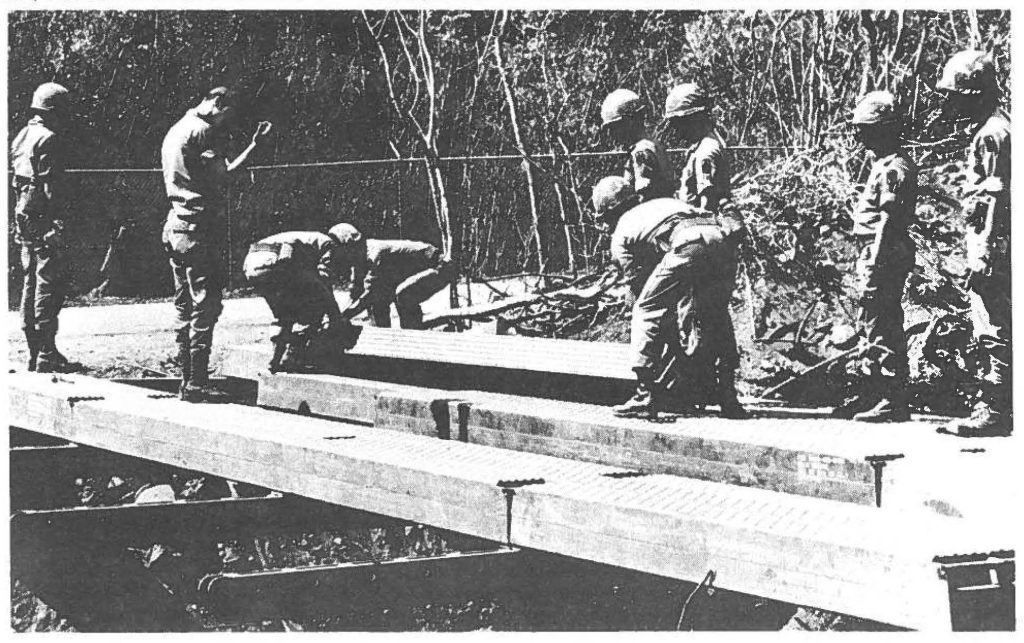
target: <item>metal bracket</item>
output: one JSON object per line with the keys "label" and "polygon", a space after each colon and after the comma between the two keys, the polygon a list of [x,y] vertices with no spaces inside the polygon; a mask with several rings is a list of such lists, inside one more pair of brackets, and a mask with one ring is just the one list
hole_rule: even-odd
{"label": "metal bracket", "polygon": [[883,454],[881,455],[866,456],[865,459],[872,467],[874,472],[874,477],[875,497],[876,507],[881,507],[882,501],[882,476],[885,465],[889,462],[906,457],[902,454]]}
{"label": "metal bracket", "polygon": [[80,402],[97,401],[101,401],[106,398],[103,396],[72,396],[67,398],[68,405],[73,408],[76,404]]}
{"label": "metal bracket", "polygon": [[530,485],[545,484],[544,478],[535,478],[533,479],[505,480],[499,480],[497,484],[501,488],[506,500],[506,543],[509,548],[513,548],[511,533],[512,525],[512,510],[515,493],[515,489]]}

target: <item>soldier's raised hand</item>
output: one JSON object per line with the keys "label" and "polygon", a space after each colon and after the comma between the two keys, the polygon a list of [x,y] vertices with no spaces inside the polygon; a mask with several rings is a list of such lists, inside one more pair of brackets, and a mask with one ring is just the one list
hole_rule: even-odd
{"label": "soldier's raised hand", "polygon": [[253,144],[257,144],[270,133],[272,127],[272,123],[268,121],[260,121],[257,126],[252,138]]}

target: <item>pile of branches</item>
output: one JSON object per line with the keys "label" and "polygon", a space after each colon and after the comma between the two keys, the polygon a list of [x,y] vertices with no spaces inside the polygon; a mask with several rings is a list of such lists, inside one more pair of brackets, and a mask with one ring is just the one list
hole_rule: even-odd
{"label": "pile of branches", "polygon": [[624,299],[617,291],[604,288],[601,283],[605,273],[592,273],[579,278],[547,295],[541,297],[525,306],[501,314],[499,323],[519,335],[541,337],[598,339],[610,319],[624,318],[626,310]]}

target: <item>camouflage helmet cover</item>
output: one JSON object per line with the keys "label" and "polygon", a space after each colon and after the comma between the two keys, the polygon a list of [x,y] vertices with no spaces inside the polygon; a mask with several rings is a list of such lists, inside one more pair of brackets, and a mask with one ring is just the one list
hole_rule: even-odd
{"label": "camouflage helmet cover", "polygon": [[862,96],[852,112],[851,123],[855,125],[878,125],[898,123],[899,117],[897,112],[896,99],[894,95],[887,91],[874,91]]}
{"label": "camouflage helmet cover", "polygon": [[996,89],[995,67],[991,54],[977,50],[964,50],[955,54],[947,61],[940,78],[936,84],[936,88],[942,91],[954,92],[966,94],[978,94]]}
{"label": "camouflage helmet cover", "polygon": [[42,84],[34,91],[31,104],[32,109],[43,111],[54,111],[52,110],[66,107],[69,93],[68,89],[62,85],[52,82],[48,82]]}
{"label": "camouflage helmet cover", "polygon": [[592,196],[592,202],[598,217],[602,217],[620,206],[633,196],[633,190],[629,182],[623,176],[609,176],[600,180],[593,189]]}
{"label": "camouflage helmet cover", "polygon": [[674,87],[669,93],[666,100],[664,119],[688,116],[700,112],[708,112],[710,108],[710,100],[704,90],[694,83],[684,83]]}
{"label": "camouflage helmet cover", "polygon": [[640,113],[644,107],[639,96],[635,92],[625,89],[616,89],[607,96],[603,102],[601,108],[602,126],[606,126],[630,116]]}

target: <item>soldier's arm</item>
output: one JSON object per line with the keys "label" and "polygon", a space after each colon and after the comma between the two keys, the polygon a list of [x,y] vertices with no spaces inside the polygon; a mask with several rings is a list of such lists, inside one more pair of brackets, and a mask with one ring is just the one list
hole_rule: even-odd
{"label": "soldier's arm", "polygon": [[657,159],[654,150],[643,147],[631,151],[631,155],[633,170],[634,190],[642,202],[649,199],[648,192],[652,185],[656,173]]}
{"label": "soldier's arm", "polygon": [[352,288],[350,292],[353,299],[346,309],[342,313],[342,318],[348,320],[353,318],[365,310],[371,305],[379,287],[380,278],[376,266],[370,264],[369,266],[356,268]]}
{"label": "soldier's arm", "polygon": [[720,151],[715,151],[699,154],[695,160],[696,166],[696,188],[698,196],[698,207],[714,212],[718,210],[720,200],[720,196],[715,189],[721,179],[720,175],[724,170]]}
{"label": "soldier's arm", "polygon": [[62,183],[64,164],[64,153],[57,136],[48,136],[39,141],[36,149],[35,170],[37,180],[41,182],[44,192],[51,202],[58,201],[62,195]]}
{"label": "soldier's arm", "polygon": [[243,165],[247,160],[249,156],[262,140],[270,131],[272,126],[270,122],[266,121],[261,121],[258,125],[253,135],[250,143],[242,153],[237,156],[234,160],[227,163],[226,168],[227,172],[233,172]]}

